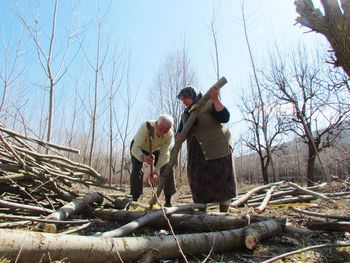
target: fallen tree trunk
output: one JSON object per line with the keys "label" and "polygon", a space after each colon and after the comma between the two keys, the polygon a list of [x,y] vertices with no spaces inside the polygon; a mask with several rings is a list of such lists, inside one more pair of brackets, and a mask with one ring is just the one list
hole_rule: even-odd
{"label": "fallen tree trunk", "polygon": [[[181,256],[177,245],[173,236],[132,237],[120,238],[109,238],[62,235],[58,235],[47,233],[40,233],[29,231],[0,230],[0,255],[4,255],[8,259],[16,259],[17,262],[51,262],[57,260],[65,260],[72,263],[88,262],[102,262],[106,263],[111,262],[128,262],[137,260],[147,252],[152,251],[153,260],[161,259],[176,258]],[[240,229],[218,232],[178,235],[177,239],[183,252],[187,255],[197,255],[201,253],[208,253],[209,251],[220,252],[237,249],[241,247],[244,236],[245,228]],[[254,227],[260,227],[265,228],[270,234],[264,234],[264,238],[270,237],[278,231],[275,229],[282,229],[281,224],[274,220],[256,223]]]}
{"label": "fallen tree trunk", "polygon": [[[248,219],[240,219],[236,217],[228,215],[223,214],[217,215],[210,215],[204,213],[200,214],[173,214],[168,218],[173,229],[184,231],[188,230],[201,232],[210,231],[220,231],[224,230],[235,229],[246,226],[248,223]],[[110,209],[96,209],[90,215],[101,219],[110,221],[112,220],[123,224],[137,219],[145,215],[145,212],[139,212],[121,211]],[[159,229],[168,229],[168,224],[164,217],[160,217],[155,219],[147,224],[148,227],[153,227]],[[252,222],[257,222],[258,220],[253,219]]]}
{"label": "fallen tree trunk", "polygon": [[[89,193],[84,196],[84,197],[76,199],[62,207],[45,218],[48,220],[58,220],[56,221],[62,220],[67,218],[71,215],[80,211],[85,207],[91,203],[95,202],[98,203],[102,203],[103,199],[101,195],[97,193]],[[50,232],[52,233],[57,231],[57,226],[53,223],[49,223],[51,224],[40,224],[36,227],[38,228],[42,228],[46,232]]]}
{"label": "fallen tree trunk", "polygon": [[245,240],[244,241],[247,248],[253,250],[257,245],[259,241],[271,236],[273,236],[281,232],[283,228],[276,228],[274,224],[271,223],[274,222],[278,222],[273,220],[268,220],[270,221],[263,221],[264,224],[251,224],[244,228],[244,236]]}
{"label": "fallen tree trunk", "polygon": [[172,207],[168,208],[164,208],[157,211],[152,211],[137,219],[121,227],[111,231],[109,231],[102,233],[102,237],[118,237],[125,236],[129,234],[135,230],[148,223],[153,221],[158,218],[164,217],[165,215],[169,215],[178,212],[196,209],[201,208],[205,208],[205,204],[192,204],[188,205],[185,205]]}

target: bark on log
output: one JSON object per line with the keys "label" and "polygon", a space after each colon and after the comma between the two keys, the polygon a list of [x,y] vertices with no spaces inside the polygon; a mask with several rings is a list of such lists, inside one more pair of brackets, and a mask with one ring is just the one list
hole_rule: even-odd
{"label": "bark on log", "polygon": [[314,221],[308,221],[306,224],[307,227],[312,230],[316,230],[333,231],[346,232],[350,232],[350,222],[342,222],[340,221],[336,222],[332,222]]}
{"label": "bark on log", "polygon": [[[188,230],[201,232],[210,231],[215,231],[224,230],[235,229],[246,226],[248,223],[248,219],[239,219],[233,216],[221,214],[219,215],[209,215],[204,213],[191,215],[192,214],[173,214],[169,216],[169,220],[171,224],[173,229],[184,231]],[[116,221],[120,223],[127,223],[141,217],[145,215],[145,212],[118,211],[110,209],[95,209],[90,215],[101,219],[111,221],[111,220]],[[168,229],[168,224],[164,217],[155,219],[154,221],[148,223],[147,226],[151,227],[164,229]],[[256,222],[257,220],[252,220],[252,222]]]}
{"label": "bark on log", "polygon": [[275,224],[277,221],[270,220],[272,221],[264,221],[264,224],[251,224],[244,228],[245,232],[244,230],[245,239],[244,241],[247,248],[251,250],[255,249],[256,246],[259,241],[271,236],[273,236],[281,232],[282,231],[282,227],[276,227]]}
{"label": "bark on log", "polygon": [[[106,238],[68,235],[58,235],[47,233],[41,233],[29,231],[0,230],[0,255],[4,255],[9,259],[17,259],[17,262],[50,262],[64,259],[69,262],[74,263],[105,262],[127,262],[134,261],[141,257],[146,251],[155,250],[154,256],[153,260],[176,258],[181,256],[177,245],[173,236],[132,237],[120,238]],[[220,252],[237,249],[242,246],[242,242],[244,238],[244,227],[240,229],[218,232],[195,234],[177,235],[178,241],[185,255],[197,255],[203,253],[208,253],[209,251]],[[261,227],[268,223],[271,235],[264,235],[265,238],[270,237],[277,232],[276,229],[281,229],[281,225],[276,221],[266,221],[255,224]]]}
{"label": "bark on log", "polygon": [[[84,196],[84,197],[76,199],[62,207],[45,218],[48,220],[62,220],[67,218],[71,215],[80,211],[85,207],[94,202],[102,204],[103,198],[100,194],[96,193],[89,193]],[[43,228],[43,231],[52,233],[57,231],[57,228],[55,224],[51,223],[52,224],[40,224],[36,227],[41,228]]]}
{"label": "bark on log", "polygon": [[110,231],[109,231],[102,233],[102,237],[116,237],[125,236],[129,234],[133,231],[148,223],[153,221],[156,219],[164,216],[164,214],[169,215],[178,212],[196,209],[202,208],[206,208],[204,204],[192,204],[188,205],[178,206],[168,208],[164,208],[160,210],[156,211],[152,211],[141,217],[117,229]]}
{"label": "bark on log", "polygon": [[[173,167],[177,161],[178,154],[181,148],[182,143],[184,142],[187,137],[187,135],[192,127],[192,126],[196,119],[199,111],[201,107],[202,107],[209,101],[210,97],[209,90],[203,96],[196,104],[197,107],[191,111],[191,113],[181,132],[181,140],[176,142],[175,143],[170,153],[170,157],[168,163],[165,165],[159,180],[156,191],[156,195],[153,195],[149,203],[150,206],[154,205],[157,201],[157,200],[161,193],[164,188],[166,180],[165,178],[171,174]],[[222,77],[211,87],[216,87],[219,89],[223,87],[227,82],[226,78]]]}

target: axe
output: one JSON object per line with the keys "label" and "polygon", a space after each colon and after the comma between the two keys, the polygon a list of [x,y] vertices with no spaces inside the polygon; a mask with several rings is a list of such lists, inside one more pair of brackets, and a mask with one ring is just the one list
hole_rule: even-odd
{"label": "axe", "polygon": [[[152,155],[152,139],[154,139],[155,132],[155,128],[153,127],[149,121],[146,121],[146,125],[148,132],[149,150],[149,154]],[[154,186],[155,186],[157,182],[157,177],[153,175],[153,164],[150,164],[150,173],[149,180],[153,187]]]}

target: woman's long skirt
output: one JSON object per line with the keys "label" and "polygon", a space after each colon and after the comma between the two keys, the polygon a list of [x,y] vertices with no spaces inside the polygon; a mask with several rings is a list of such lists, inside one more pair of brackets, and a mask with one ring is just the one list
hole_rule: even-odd
{"label": "woman's long skirt", "polygon": [[204,203],[202,204],[222,202],[237,196],[237,189],[236,191],[237,183],[232,155],[213,160],[207,160],[206,161],[199,144],[194,138],[188,156],[188,161],[187,170],[189,182],[193,200],[196,203]]}

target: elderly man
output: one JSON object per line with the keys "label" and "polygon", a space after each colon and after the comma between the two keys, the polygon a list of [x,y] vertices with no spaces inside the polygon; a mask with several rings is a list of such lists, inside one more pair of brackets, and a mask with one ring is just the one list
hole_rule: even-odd
{"label": "elderly man", "polygon": [[[150,175],[150,179],[159,177],[162,167],[168,162],[170,153],[170,146],[172,146],[174,134],[172,129],[174,121],[171,115],[163,114],[156,120],[152,120],[142,123],[132,141],[130,149],[131,153],[132,171],[130,177],[130,185],[133,201],[137,201],[143,190],[143,174],[142,170],[143,162],[145,162],[149,165],[155,164],[154,174]],[[175,192],[174,176],[168,176],[164,189],[165,199],[165,206],[170,207],[171,205],[171,197]],[[153,136],[150,136],[150,130],[154,131]]]}

